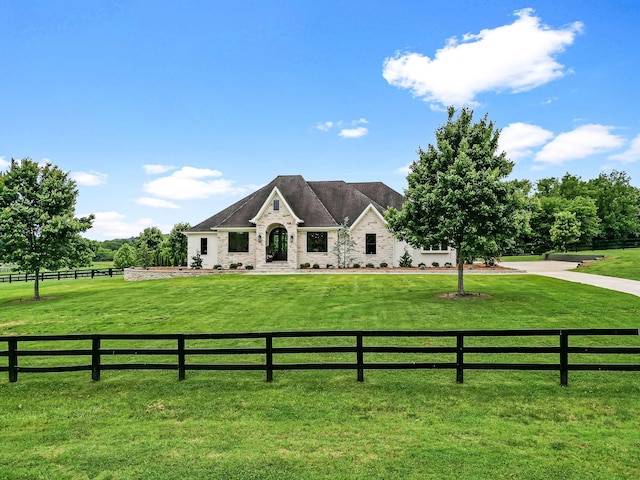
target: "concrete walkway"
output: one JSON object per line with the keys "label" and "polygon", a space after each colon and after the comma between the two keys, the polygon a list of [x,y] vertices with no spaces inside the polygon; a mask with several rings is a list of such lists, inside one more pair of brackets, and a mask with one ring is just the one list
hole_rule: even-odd
{"label": "concrete walkway", "polygon": [[544,276],[572,282],[585,284],[630,294],[640,297],[640,281],[583,273],[567,271],[577,267],[578,263],[572,262],[550,261],[537,261],[533,262],[505,262],[501,264],[502,266],[519,270],[532,274]]}

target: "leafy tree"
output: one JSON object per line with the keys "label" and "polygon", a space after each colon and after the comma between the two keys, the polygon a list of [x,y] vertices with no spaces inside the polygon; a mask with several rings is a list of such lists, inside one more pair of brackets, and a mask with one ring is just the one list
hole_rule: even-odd
{"label": "leafy tree", "polygon": [[143,242],[138,247],[136,250],[137,263],[141,266],[146,269],[154,264],[154,255],[153,251],[149,248],[147,244]]}
{"label": "leafy tree", "polygon": [[337,240],[331,252],[336,255],[338,268],[347,268],[353,260],[353,253],[355,249],[355,243],[352,238],[350,229],[348,225],[349,221],[348,217],[345,217],[338,230],[337,236]]}
{"label": "leafy tree", "polygon": [[156,227],[148,227],[143,230],[134,242],[137,252],[138,260],[141,265],[146,268],[160,263],[162,246],[165,238],[160,229]]}
{"label": "leafy tree", "polygon": [[624,172],[614,170],[608,174],[603,172],[595,179],[588,181],[589,185],[593,190],[594,199],[596,204],[598,215],[601,221],[601,231],[600,238],[611,240],[623,239],[640,235],[640,191],[630,184],[630,177]]}
{"label": "leafy tree", "polygon": [[567,246],[578,241],[581,233],[580,228],[580,223],[574,212],[562,211],[555,214],[555,221],[550,230],[551,239],[553,243],[560,252],[567,252]]}
{"label": "leafy tree", "polygon": [[135,265],[137,260],[136,251],[130,243],[124,243],[116,252],[113,256],[114,268],[125,268],[130,267]]}
{"label": "leafy tree", "polygon": [[579,244],[585,245],[590,244],[593,238],[597,237],[600,232],[600,220],[597,214],[597,208],[594,199],[584,196],[576,196],[568,204],[568,211],[574,213],[580,225],[580,235],[578,241]]}
{"label": "leafy tree", "polygon": [[63,267],[72,268],[89,265],[94,252],[90,241],[79,235],[90,228],[94,219],[94,214],[76,219],[74,211],[78,193],[75,182],[69,178],[69,174],[50,163],[41,165],[27,158],[19,161],[12,159],[10,168],[5,172],[0,174],[0,257],[5,261],[14,263],[17,269],[24,272],[35,274],[34,291],[34,299],[40,299],[38,274],[45,269],[56,270]]}
{"label": "leafy tree", "polygon": [[514,238],[518,229],[517,217],[521,207],[520,198],[514,194],[514,185],[504,180],[512,171],[513,163],[507,159],[504,152],[497,154],[499,131],[495,130],[493,122],[489,122],[486,115],[477,123],[473,123],[473,111],[463,108],[458,118],[454,120],[455,108],[449,107],[447,123],[436,130],[436,145],[429,145],[426,151],[418,149],[419,159],[412,163],[408,177],[408,188],[405,193],[407,200],[400,211],[390,208],[385,215],[390,231],[398,238],[406,241],[413,246],[425,248],[434,243],[447,244],[456,249],[458,273],[458,295],[464,295],[463,267],[465,258],[474,258],[488,240],[494,240],[499,251],[506,246],[507,240]]}
{"label": "leafy tree", "polygon": [[182,233],[191,228],[191,224],[184,222],[186,223],[176,223],[167,237],[167,242],[168,253],[172,263],[175,266],[185,265],[187,260],[188,238]]}

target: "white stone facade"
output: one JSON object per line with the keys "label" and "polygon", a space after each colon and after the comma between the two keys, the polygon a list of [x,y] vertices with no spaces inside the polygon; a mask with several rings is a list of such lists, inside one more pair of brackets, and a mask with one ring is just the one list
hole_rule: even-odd
{"label": "white stone facade", "polygon": [[[276,186],[249,223],[249,227],[220,228],[210,231],[186,232],[188,239],[188,260],[191,267],[193,257],[200,253],[203,262],[202,267],[206,269],[214,268],[219,265],[226,270],[233,264],[251,265],[258,270],[268,268],[267,254],[273,252],[273,246],[269,243],[273,233],[278,232],[277,242],[287,246],[282,258],[277,259],[279,266],[285,265],[293,269],[300,268],[300,264],[318,265],[324,269],[329,265],[338,266],[338,261],[334,250],[338,236],[338,226],[314,227],[305,225],[304,219],[298,218]],[[370,263],[376,267],[386,263],[389,267],[397,267],[406,248],[413,260],[413,266],[418,266],[421,262],[430,267],[434,261],[443,266],[447,263],[455,264],[455,254],[454,250],[426,251],[410,247],[406,243],[396,240],[388,230],[383,215],[371,203],[350,226],[351,237],[355,244],[350,265],[359,264],[363,267]],[[315,232],[327,234],[326,251],[308,251],[308,235]],[[229,246],[229,235],[247,235],[248,241],[247,251],[231,252]],[[206,254],[202,251],[206,245]]]}

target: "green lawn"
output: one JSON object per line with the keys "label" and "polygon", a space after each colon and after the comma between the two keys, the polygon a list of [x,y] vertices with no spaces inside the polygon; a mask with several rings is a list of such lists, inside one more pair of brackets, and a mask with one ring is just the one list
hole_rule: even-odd
{"label": "green lawn", "polygon": [[[5,372],[0,379],[0,479],[316,479],[333,478],[356,479],[503,478],[526,479],[632,479],[640,469],[640,374],[632,372],[570,372],[568,389],[559,387],[558,372],[466,371],[464,385],[456,385],[454,371],[366,371],[364,383],[355,382],[355,371],[275,372],[274,383],[266,383],[262,372],[188,372],[186,381],[178,382],[176,372],[135,371],[103,372],[100,382],[91,382],[89,372],[20,375],[18,383],[9,383]],[[0,334],[215,332],[324,329],[417,329],[607,327],[639,327],[640,300],[630,295],[528,275],[466,275],[467,290],[489,294],[492,298],[458,301],[436,298],[435,293],[455,291],[456,275],[327,275],[231,275],[128,283],[119,278],[43,282],[40,294],[50,299],[40,302],[23,301],[32,295],[32,284],[0,284]]]}
{"label": "green lawn", "polygon": [[640,249],[621,249],[617,250],[604,250],[581,252],[579,253],[585,253],[598,255],[602,255],[606,258],[596,261],[587,263],[586,266],[578,268],[580,272],[637,280],[640,280]]}

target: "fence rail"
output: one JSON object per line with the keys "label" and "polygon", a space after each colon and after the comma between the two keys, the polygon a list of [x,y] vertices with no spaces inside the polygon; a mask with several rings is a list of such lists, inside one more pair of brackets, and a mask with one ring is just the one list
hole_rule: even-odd
{"label": "fence rail", "polygon": [[[98,381],[103,370],[176,370],[179,380],[185,380],[187,370],[232,370],[265,371],[267,383],[273,380],[274,371],[295,370],[356,370],[358,382],[364,381],[364,370],[447,369],[456,370],[456,383],[463,383],[465,370],[522,370],[559,371],[561,386],[568,386],[568,371],[640,371],[640,340],[637,346],[569,346],[569,338],[628,336],[640,338],[640,329],[554,329],[508,330],[334,331],[302,331],[178,334],[134,334],[44,335],[0,336],[0,343],[5,342],[7,350],[0,350],[0,357],[7,357],[6,366],[0,365],[0,372],[8,372],[9,382],[17,382],[19,373],[36,373],[90,371],[93,380]],[[469,361],[469,356],[477,354],[541,354],[554,356],[556,361],[532,363],[476,362]],[[479,346],[467,345],[467,340],[480,337],[510,338],[521,337],[557,338],[555,345],[503,345]],[[332,362],[274,362],[274,356],[287,356],[293,354],[356,354],[350,361]],[[19,360],[28,357],[56,357],[60,356],[82,356],[90,358],[90,363],[83,364],[44,366],[23,366]],[[569,363],[569,354],[592,355],[631,355],[634,362],[622,363]],[[321,338],[353,339],[345,345],[277,346],[273,342],[289,339]],[[247,355],[262,361],[242,363],[209,363],[187,362],[187,357]],[[175,356],[177,361],[168,363],[148,362],[105,363],[103,358],[112,356]],[[243,340],[264,341],[263,346],[204,348],[200,346],[187,347],[187,342],[224,341]],[[449,339],[450,345],[374,345],[375,339],[416,338],[427,344],[433,339]],[[413,357],[408,361],[364,361],[378,354],[409,354],[430,356],[419,361]],[[49,346],[51,342],[77,342],[86,342],[85,349],[58,349],[42,348],[42,344]],[[144,348],[139,345],[150,341],[175,342],[176,346],[169,348]],[[105,349],[104,342],[136,342],[134,348],[111,347]],[[432,355],[449,355],[449,361],[433,361]],[[19,349],[22,344],[35,343],[31,348]]]}
{"label": "fence rail", "polygon": [[[97,269],[88,269],[60,271],[39,272],[38,277],[41,281],[48,280],[53,280],[87,278],[92,278],[106,276],[123,275],[123,268],[99,268]],[[21,273],[12,273],[10,274],[0,274],[0,283],[25,282],[34,281],[36,277],[33,273],[29,274]]]}

